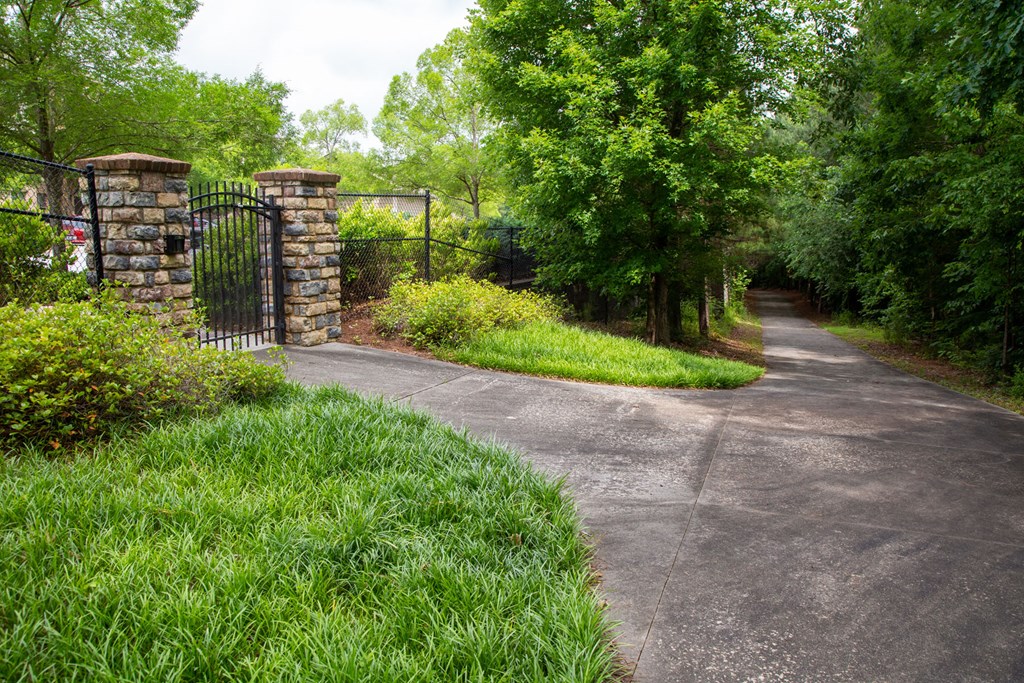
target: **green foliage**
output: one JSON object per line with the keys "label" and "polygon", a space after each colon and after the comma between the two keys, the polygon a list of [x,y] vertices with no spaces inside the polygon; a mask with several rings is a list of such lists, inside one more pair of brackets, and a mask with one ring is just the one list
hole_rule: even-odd
{"label": "green foliage", "polygon": [[[289,89],[282,83],[270,81],[257,69],[243,81],[191,72],[176,68],[162,79],[167,91],[162,96],[175,107],[151,128],[160,136],[162,153],[191,162],[193,166],[190,176],[190,183],[236,180],[249,183],[254,173],[272,168],[279,164],[287,147],[291,118],[284,103]],[[119,141],[119,148],[130,147],[135,151],[144,146],[137,137]]]}
{"label": "green foliage", "polygon": [[779,113],[788,107],[800,78],[814,74],[835,30],[845,20],[844,3],[771,1],[754,3],[711,2],[515,2],[511,0],[482,0],[472,28],[480,47],[481,77],[489,92],[488,103],[506,123],[497,139],[518,193],[518,207],[536,226],[527,236],[541,263],[539,274],[550,283],[567,284],[580,281],[605,294],[648,297],[649,341],[668,342],[670,301],[703,288],[687,271],[702,269],[716,241],[760,208],[758,191],[775,184],[776,160],[756,147],[766,123],[765,112]]}
{"label": "green foliage", "polygon": [[414,681],[549,681],[553,683],[605,683],[614,669],[608,622],[592,588],[595,579],[575,508],[559,484],[531,470],[517,455],[494,444],[478,442],[433,419],[380,399],[370,401],[338,388],[291,389],[268,404],[229,407],[218,417],[178,423],[99,448],[72,462],[28,452],[0,464],[0,548],[1,680],[243,680],[252,682],[326,680],[407,683]]}
{"label": "green foliage", "polygon": [[499,189],[499,164],[484,144],[495,127],[484,107],[478,75],[469,62],[469,39],[466,30],[457,29],[448,34],[444,42],[424,52],[418,59],[416,76],[404,73],[393,78],[381,110],[373,124],[373,130],[384,146],[380,155],[381,172],[391,178],[394,186],[415,190],[427,188],[451,200],[466,203],[475,219],[480,219],[486,204],[493,201]]}
{"label": "green foliage", "polygon": [[1018,365],[1010,381],[1009,393],[1012,398],[1024,400],[1024,365]]}
{"label": "green foliage", "polygon": [[162,80],[181,31],[198,7],[196,0],[95,0],[88,2],[68,2],[61,0],[25,0],[5,5],[0,36],[0,98],[0,144],[51,161],[67,162],[129,143],[146,149],[160,131],[153,128],[174,102],[166,98]]}
{"label": "green foliage", "polygon": [[780,251],[790,274],[795,278],[815,281],[817,296],[822,297],[830,307],[837,308],[846,303],[857,285],[858,253],[850,238],[854,220],[853,211],[838,196],[842,182],[836,169],[824,169],[821,164],[813,164],[804,169],[797,186],[784,193],[778,198],[776,209],[783,230]]}
{"label": "green foliage", "polygon": [[890,338],[924,340],[936,354],[991,371],[1009,372],[1024,356],[1024,195],[1019,180],[1024,163],[1024,113],[1021,100],[1021,59],[1008,57],[1022,38],[1020,13],[1006,4],[988,4],[966,0],[950,3],[927,0],[919,6],[888,0],[863,3],[846,58],[833,74],[832,103],[812,146],[818,158],[801,189],[780,203],[783,252],[793,276],[813,282],[816,293],[833,307],[852,307],[884,325]]}
{"label": "green foliage", "polygon": [[[441,279],[463,275],[479,278],[488,276],[493,263],[490,257],[485,255],[497,253],[501,245],[498,240],[487,236],[488,222],[468,218],[463,214],[453,209],[447,201],[432,200],[431,209],[431,237],[434,241],[431,246],[431,275],[433,279]],[[420,215],[417,219],[417,226],[422,233],[424,227],[424,217]]]}
{"label": "green foliage", "polygon": [[[172,61],[180,33],[198,8],[197,0],[22,0],[6,4],[0,21],[0,93],[0,147],[50,161],[72,163],[79,158],[119,152],[147,152],[192,162],[192,182],[244,178],[279,163],[291,122],[283,101],[289,91],[284,84],[267,81],[259,69],[242,81],[188,71]],[[49,197],[58,196],[59,186],[50,186]]]}
{"label": "green foliage", "polygon": [[[373,200],[360,199],[338,214],[339,238],[343,241],[343,279],[351,289],[382,298],[393,282],[424,275],[424,257],[425,214],[421,210],[414,214],[401,213],[394,207],[375,204]],[[486,236],[487,223],[470,219],[452,210],[445,202],[431,201],[431,279],[442,279],[465,275],[481,278],[488,276],[492,266],[490,255],[499,249],[499,241]]]}
{"label": "green foliage", "polygon": [[45,307],[0,306],[0,445],[5,451],[27,443],[49,443],[54,449],[83,439],[105,435],[118,425],[139,426],[158,418],[185,412],[196,413],[216,411],[224,401],[264,397],[284,380],[280,368],[261,365],[250,356],[219,351],[210,347],[197,348],[194,340],[186,339],[181,332],[162,330],[155,318],[132,314],[109,293],[93,302],[59,303]]}
{"label": "green foliage", "polygon": [[417,218],[404,214],[390,207],[376,204],[372,199],[360,199],[339,213],[337,224],[340,240],[422,237],[422,229],[418,228]]}
{"label": "green foliage", "polygon": [[500,327],[517,327],[530,322],[557,319],[561,309],[554,300],[530,291],[513,292],[496,285],[463,277],[455,278],[431,283],[417,282],[396,283],[391,289],[389,301],[374,310],[375,324],[386,334],[400,334],[419,347],[444,347],[461,345],[492,329]]}
{"label": "green foliage", "polygon": [[[7,213],[0,211],[0,307],[16,301],[21,304],[48,303],[59,300],[74,301],[87,297],[89,289],[84,273],[67,272],[75,257],[72,247],[67,241],[64,231],[35,216]],[[25,205],[4,203],[3,208],[30,209]]]}
{"label": "green foliage", "polygon": [[308,110],[299,117],[302,128],[302,144],[312,153],[317,155],[329,163],[334,161],[338,153],[352,151],[358,146],[349,139],[355,133],[365,133],[366,121],[355,104],[345,105],[343,98],[319,110]]}
{"label": "green foliage", "polygon": [[695,355],[672,349],[654,347],[638,340],[619,337],[544,320],[509,328],[492,328],[477,335],[461,346],[440,350],[440,357],[458,362],[480,367],[545,376],[622,385],[685,388],[735,388],[755,380],[763,374],[763,369],[737,362]]}

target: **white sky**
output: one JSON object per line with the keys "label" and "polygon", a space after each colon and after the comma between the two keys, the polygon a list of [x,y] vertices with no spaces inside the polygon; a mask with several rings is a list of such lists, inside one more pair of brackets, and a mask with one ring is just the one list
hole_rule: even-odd
{"label": "white sky", "polygon": [[357,105],[370,124],[382,105],[391,77],[404,71],[414,72],[417,57],[426,49],[440,43],[450,30],[466,24],[466,13],[475,0],[245,0],[206,0],[181,35],[177,60],[188,69],[242,80],[260,66],[268,80],[285,82],[291,90],[286,104],[296,118],[307,109],[318,109],[340,98]]}

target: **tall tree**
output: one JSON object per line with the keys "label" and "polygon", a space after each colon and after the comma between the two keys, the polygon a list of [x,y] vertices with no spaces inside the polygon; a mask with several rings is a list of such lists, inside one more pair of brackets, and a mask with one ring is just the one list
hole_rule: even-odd
{"label": "tall tree", "polygon": [[702,291],[702,262],[717,240],[744,213],[751,210],[756,190],[771,181],[775,165],[770,157],[752,151],[769,114],[785,109],[802,76],[845,17],[839,3],[768,0],[760,2],[645,0],[526,1],[482,0],[472,26],[481,49],[481,70],[491,104],[504,122],[499,138],[524,210],[541,226],[528,235],[542,262],[542,275],[557,284],[581,280],[611,293],[640,292],[648,299],[647,339],[654,344],[669,341],[681,290],[690,282]]}
{"label": "tall tree", "polygon": [[[175,82],[164,95],[173,106],[166,119],[155,126],[162,131],[163,140],[151,142],[155,152],[189,161],[193,164],[192,181],[249,180],[255,172],[272,168],[281,162],[293,131],[289,114],[284,103],[288,90],[284,84],[270,81],[258,70],[243,81],[175,69]],[[137,145],[132,139],[125,139],[120,145]]]}
{"label": "tall tree", "polygon": [[424,52],[417,61],[417,74],[402,73],[392,80],[381,111],[373,125],[373,131],[383,144],[383,162],[398,185],[411,189],[428,188],[468,204],[477,219],[481,214],[481,207],[489,191],[495,190],[497,175],[496,167],[484,147],[485,139],[494,128],[483,106],[479,82],[469,63],[467,31],[458,29],[451,32],[443,43]]}
{"label": "tall tree", "polygon": [[311,153],[316,154],[329,163],[335,161],[340,153],[355,151],[359,147],[351,138],[354,133],[366,133],[366,121],[355,104],[346,105],[342,98],[319,110],[308,110],[300,116],[302,132],[302,143]]}
{"label": "tall tree", "polygon": [[48,161],[69,162],[80,156],[104,152],[117,146],[129,135],[143,144],[160,136],[160,130],[149,125],[163,119],[151,109],[140,117],[143,107],[159,109],[172,105],[153,93],[153,85],[165,81],[165,69],[177,44],[179,33],[197,9],[197,0],[14,0],[4,4],[0,32],[0,142]]}
{"label": "tall tree", "polygon": [[[839,84],[832,112],[847,125],[835,132],[833,147],[841,152],[821,168],[821,176],[796,203],[816,205],[804,212],[843,218],[843,230],[828,231],[830,253],[852,263],[853,277],[839,277],[848,286],[852,281],[862,307],[898,334],[924,340],[941,353],[1006,371],[1024,361],[1024,191],[1024,174],[1024,62],[1019,54],[1024,26],[1019,1],[992,0],[924,1],[911,5],[900,0],[864,0],[859,13],[849,55],[832,81]],[[783,246],[791,266],[828,288],[840,273],[818,255],[823,244],[820,228],[810,240],[799,215],[785,218],[789,235]],[[826,179],[834,191],[823,194],[816,190]]]}
{"label": "tall tree", "polygon": [[[243,82],[188,71],[172,61],[180,33],[199,5],[196,0],[13,0],[4,4],[0,26],[0,146],[47,160],[68,163],[82,157],[125,151],[148,152],[192,161],[197,179],[240,178],[279,162],[289,119],[283,100],[288,91],[283,84],[267,81],[258,70]],[[49,197],[77,190],[58,187],[60,176],[47,177]]]}

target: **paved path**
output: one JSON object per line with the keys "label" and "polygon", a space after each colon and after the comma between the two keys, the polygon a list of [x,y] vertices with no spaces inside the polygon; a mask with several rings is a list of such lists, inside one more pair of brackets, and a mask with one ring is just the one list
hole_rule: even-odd
{"label": "paved path", "polygon": [[566,476],[597,546],[597,557],[625,656],[636,666],[636,683],[688,681],[1024,681],[1024,418],[892,370],[795,315],[787,298],[763,293],[757,296],[769,368],[765,380],[733,392],[665,391],[587,385],[500,374],[341,344],[290,350],[293,379],[314,383],[339,382],[365,392],[388,395],[521,449],[541,470]]}

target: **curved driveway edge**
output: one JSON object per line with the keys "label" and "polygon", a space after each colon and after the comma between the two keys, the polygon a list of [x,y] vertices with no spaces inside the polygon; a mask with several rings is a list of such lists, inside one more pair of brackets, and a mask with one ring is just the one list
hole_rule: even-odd
{"label": "curved driveway edge", "polygon": [[769,373],[746,389],[716,392],[633,389],[547,380],[479,370],[382,351],[339,344],[287,349],[291,378],[306,383],[336,383],[401,400],[484,437],[493,437],[522,451],[540,470],[566,478],[596,545],[598,563],[624,655],[635,665],[635,682],[771,680],[860,681],[1024,680],[1024,475],[1024,418],[896,371],[797,316],[785,296],[758,293]]}

